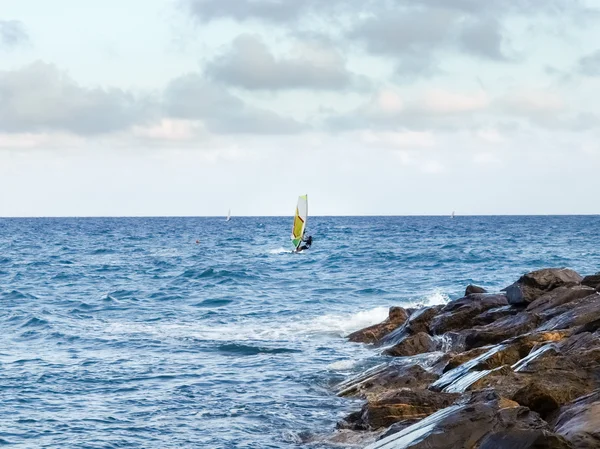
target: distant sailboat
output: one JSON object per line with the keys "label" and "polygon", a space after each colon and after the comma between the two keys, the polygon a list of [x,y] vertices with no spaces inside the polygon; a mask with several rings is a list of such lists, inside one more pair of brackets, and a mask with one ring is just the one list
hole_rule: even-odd
{"label": "distant sailboat", "polygon": [[226,221],[230,221],[231,217],[231,210],[229,209],[226,219]]}
{"label": "distant sailboat", "polygon": [[454,219],[455,217],[455,213],[456,212],[452,211],[451,218]]}

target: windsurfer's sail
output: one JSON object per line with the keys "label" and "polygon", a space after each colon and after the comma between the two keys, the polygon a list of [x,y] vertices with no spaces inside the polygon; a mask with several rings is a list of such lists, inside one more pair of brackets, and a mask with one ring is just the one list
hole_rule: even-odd
{"label": "windsurfer's sail", "polygon": [[226,218],[226,221],[229,221],[231,218],[231,211],[229,208],[228,214]]}
{"label": "windsurfer's sail", "polygon": [[299,197],[295,213],[292,231],[291,236],[292,243],[296,249],[301,245],[305,230],[307,221],[308,213],[308,209],[307,194]]}

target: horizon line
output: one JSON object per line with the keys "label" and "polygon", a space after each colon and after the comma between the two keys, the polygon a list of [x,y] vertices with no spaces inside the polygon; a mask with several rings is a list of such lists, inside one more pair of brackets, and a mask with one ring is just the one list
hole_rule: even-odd
{"label": "horizon line", "polygon": [[[337,217],[343,218],[366,217],[444,217],[452,218],[465,217],[539,217],[568,216],[600,216],[600,213],[558,213],[536,214],[521,214],[517,213],[513,214],[462,214],[453,216],[450,214],[365,214],[349,215],[345,214],[333,215],[310,215],[310,217],[332,218]],[[25,216],[10,215],[6,216],[0,216],[0,219],[53,219],[74,218],[81,219],[104,218],[220,218],[227,217],[227,215],[53,215]],[[232,215],[230,219],[239,218],[283,218],[293,216],[289,215]]]}

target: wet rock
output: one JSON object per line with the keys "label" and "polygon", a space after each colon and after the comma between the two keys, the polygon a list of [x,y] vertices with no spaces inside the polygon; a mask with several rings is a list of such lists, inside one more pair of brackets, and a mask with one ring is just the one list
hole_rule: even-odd
{"label": "wet rock", "polygon": [[475,293],[450,302],[442,308],[438,315],[433,318],[431,322],[430,329],[434,334],[442,334],[449,331],[461,330],[473,326],[472,319],[488,309],[504,306],[508,304],[505,294],[497,294],[493,295],[480,293]]}
{"label": "wet rock", "polygon": [[487,435],[477,447],[477,449],[575,449],[565,438],[542,429],[514,429],[511,428]]}
{"label": "wet rock", "polygon": [[529,332],[537,327],[541,321],[540,317],[534,314],[527,312],[523,312],[513,316],[505,317],[487,325],[474,327],[471,329],[464,331],[465,339],[465,348],[468,350],[474,348],[491,344],[496,344],[515,336]]}
{"label": "wet rock", "polygon": [[355,430],[372,430],[387,427],[394,423],[401,421],[422,419],[441,409],[450,406],[459,396],[455,394],[437,393],[426,390],[419,390],[402,389],[389,392],[374,400],[370,400],[365,404],[360,412],[349,415],[339,426],[343,428],[349,428]]}
{"label": "wet rock", "polygon": [[513,400],[526,407],[538,413],[544,419],[559,409],[561,403],[562,404],[570,401],[562,394],[564,390],[558,391],[553,390],[536,381],[532,381],[514,393]]}
{"label": "wet rock", "polygon": [[452,355],[448,360],[446,364],[443,369],[443,373],[453,369],[473,359],[482,355],[489,351],[490,347],[479,347],[468,351]]}
{"label": "wet rock", "polygon": [[411,356],[423,353],[435,351],[439,349],[440,344],[433,339],[430,335],[424,332],[420,332],[415,335],[410,336],[393,346],[387,349],[383,352],[385,355],[396,356]]}
{"label": "wet rock", "polygon": [[531,272],[522,276],[519,280],[505,289],[508,301],[511,304],[530,303],[547,292],[562,286],[579,284],[583,279],[579,274],[572,270],[565,268],[551,268]]}
{"label": "wet rock", "polygon": [[431,321],[439,312],[444,306],[442,305],[437,305],[420,309],[414,312],[402,326],[385,336],[381,341],[383,344],[396,344],[407,336],[416,334],[420,332],[430,333],[430,325]]}
{"label": "wet rock", "polygon": [[418,365],[400,366],[392,364],[390,365],[378,367],[340,384],[338,387],[338,395],[343,396],[376,397],[386,391],[402,388],[407,388],[424,389],[439,377]]}
{"label": "wet rock", "polygon": [[474,285],[471,284],[467,286],[465,292],[465,296],[476,293],[487,293],[487,290],[481,287]]}
{"label": "wet rock", "polygon": [[576,449],[596,449],[600,447],[600,391],[597,390],[586,396],[581,397],[561,408],[561,413],[557,420],[555,427],[555,432],[565,437]]}
{"label": "wet rock", "polygon": [[497,320],[511,316],[513,316],[523,311],[523,306],[507,305],[508,306],[496,307],[488,310],[476,316],[472,321],[472,326],[480,326],[490,324]]}
{"label": "wet rock", "polygon": [[592,331],[600,328],[600,294],[596,293],[548,310],[542,315],[544,319],[549,319],[543,325],[538,328],[541,330],[551,330],[573,328],[577,326],[587,326],[587,330]]}
{"label": "wet rock", "polygon": [[372,343],[376,343],[383,337],[401,326],[407,321],[409,314],[403,307],[390,307],[388,318],[383,322],[352,333],[347,338],[353,342]]}
{"label": "wet rock", "polygon": [[598,287],[600,284],[600,272],[593,275],[591,275],[585,276],[581,282],[582,285],[594,288]]}
{"label": "wet rock", "polygon": [[[502,442],[505,436],[514,433],[519,433],[524,441],[530,440],[542,442],[556,440],[561,441],[560,437],[553,438],[548,425],[535,413],[524,407],[503,407],[503,401],[494,391],[480,391],[468,395],[462,402],[438,411],[419,422],[368,446],[367,449],[489,449],[512,449],[516,447],[540,449],[546,447],[533,445],[523,446],[510,446]],[[548,446],[558,449],[570,449],[570,445],[564,446]]]}
{"label": "wet rock", "polygon": [[562,286],[544,294],[529,304],[526,309],[528,312],[540,314],[547,311],[558,307],[564,304],[573,302],[586,297],[594,293],[594,289],[584,286],[580,286],[568,287]]}
{"label": "wet rock", "polygon": [[[498,345],[469,351],[462,356],[469,360],[443,373],[441,377],[430,386],[431,390],[453,392],[461,392],[471,388],[480,388],[496,384],[486,377],[506,376],[514,369],[521,369],[527,362],[535,360],[536,354],[530,354],[533,348],[543,343],[560,341],[568,336],[568,332],[540,332],[516,337]],[[506,397],[511,397],[515,391],[511,391]],[[511,385],[518,388],[518,383]],[[542,348],[538,352],[543,353]]]}

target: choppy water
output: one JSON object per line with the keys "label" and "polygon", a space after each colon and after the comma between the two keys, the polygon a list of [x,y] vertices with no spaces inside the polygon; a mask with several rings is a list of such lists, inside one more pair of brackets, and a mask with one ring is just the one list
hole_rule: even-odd
{"label": "choppy water", "polygon": [[233,218],[228,224],[221,218],[0,219],[0,443],[29,447],[94,448],[165,448],[188,447],[227,448],[283,448],[320,446],[312,437],[332,431],[337,420],[356,404],[334,396],[331,385],[377,362],[379,355],[365,346],[345,342],[344,334],[384,319],[389,305],[436,302],[460,296],[468,282],[499,290],[524,272],[546,266],[569,266],[585,274],[600,271],[600,216],[560,217],[327,217],[312,217],[308,231],[316,238],[312,250],[302,254],[286,253],[291,218]]}

